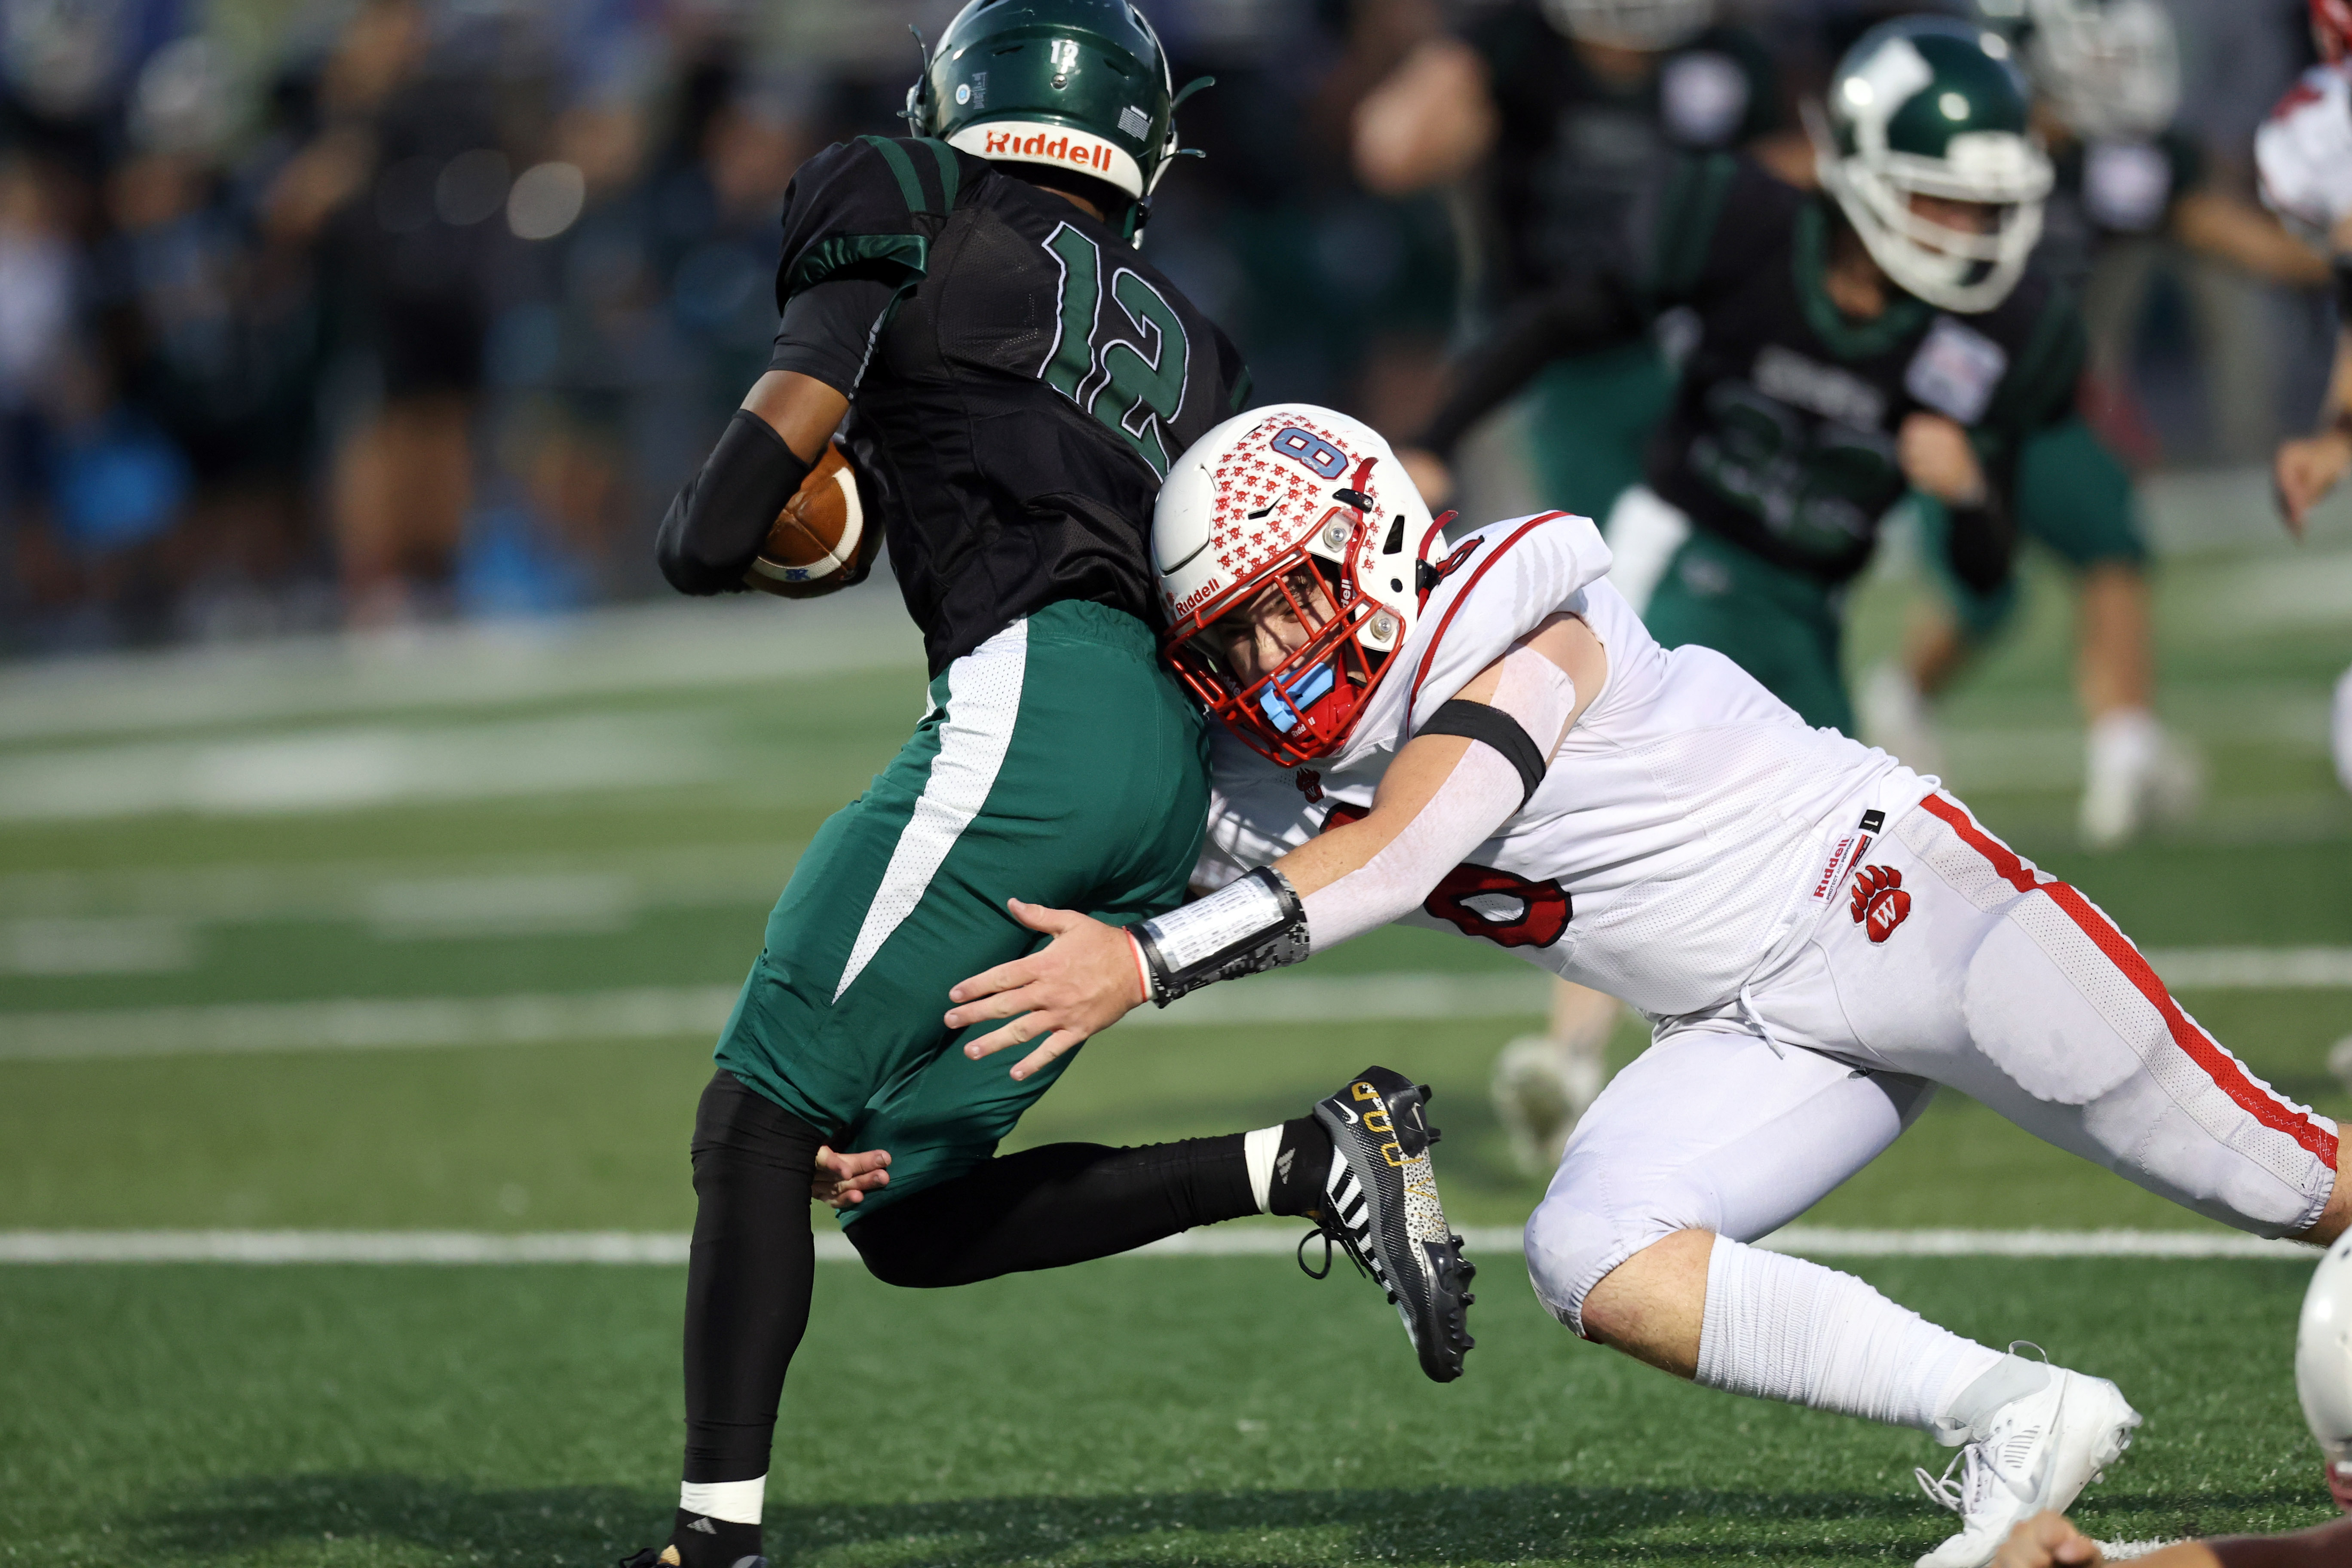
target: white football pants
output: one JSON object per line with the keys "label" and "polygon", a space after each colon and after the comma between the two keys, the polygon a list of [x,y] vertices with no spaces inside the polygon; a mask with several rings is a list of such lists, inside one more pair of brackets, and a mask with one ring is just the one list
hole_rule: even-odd
{"label": "white football pants", "polygon": [[2197,1212],[2265,1237],[2300,1232],[2318,1220],[2334,1188],[2336,1124],[2273,1092],[2181,1010],[2130,942],[2077,890],[2036,870],[1940,791],[1906,812],[1864,850],[1811,938],[1781,970],[1751,984],[1745,1004],[1662,1025],[1651,1049],[1612,1079],[1580,1121],[1525,1237],[1530,1275],[1544,1304],[1578,1332],[1585,1295],[1620,1262],[1673,1232],[1694,1228],[1750,1242],[1791,1221],[1878,1154],[1924,1108],[1938,1084],[1961,1090],[2039,1137]]}

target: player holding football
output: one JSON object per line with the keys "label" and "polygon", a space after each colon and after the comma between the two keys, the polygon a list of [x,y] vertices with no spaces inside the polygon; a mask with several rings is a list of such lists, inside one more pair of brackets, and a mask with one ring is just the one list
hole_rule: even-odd
{"label": "player holding football", "polygon": [[[2255,151],[2263,199],[2306,238],[2330,253],[2336,287],[2338,330],[2334,370],[2317,432],[2280,445],[2273,465],[2278,501],[2291,529],[2300,536],[2309,513],[2352,469],[2352,0],[2310,0],[2313,36],[2323,58],[2284,96],[2257,134]],[[2337,774],[2347,789],[2352,791],[2352,670],[2336,689],[2333,742]]]}
{"label": "player holding football", "polygon": [[1369,428],[1318,408],[1272,407],[1228,421],[1178,462],[1159,497],[1154,532],[1171,663],[1213,713],[1213,795],[1201,882],[1226,885],[1171,915],[1117,926],[1068,910],[1013,906],[1052,945],[957,985],[949,1026],[1015,1020],[965,1047],[973,1057],[1028,1046],[1015,1072],[1034,1072],[1137,1005],[1308,955],[1399,919],[1490,940],[1555,974],[1632,1002],[1654,1025],[1653,1047],[1609,1084],[1580,1122],[1525,1238],[1537,1293],[1570,1329],[1706,1385],[1917,1427],[1962,1450],[1929,1493],[1963,1521],[1922,1568],[1981,1565],[2020,1520],[2068,1502],[2126,1447],[2140,1419],[2112,1383],[1979,1345],[1923,1321],[1853,1277],[1748,1245],[1795,1218],[1879,1153],[1948,1084],[2036,1134],[2198,1212],[2259,1234],[2330,1240],[2352,1215],[2352,1187],[2338,1194],[2336,1125],[2271,1091],[2180,1010],[2135,947],[2084,896],[2024,861],[1930,781],[1834,731],[1812,728],[1725,656],[1705,647],[1661,647],[1609,577],[1612,556],[1590,520],[1554,512],[1486,525],[1430,559],[1437,534],[1402,466]]}
{"label": "player holding football", "polygon": [[1422,1089],[1379,1068],[1281,1127],[1138,1149],[1068,1143],[990,1157],[1059,1068],[1013,1079],[953,1050],[935,1002],[954,980],[1038,944],[1003,908],[1016,890],[1128,921],[1175,906],[1196,858],[1207,802],[1202,720],[1156,657],[1157,582],[1147,551],[1152,498],[1172,458],[1246,401],[1247,379],[1230,342],[1133,248],[1154,184],[1177,151],[1169,68],[1148,22],[1125,0],[975,0],[950,25],[908,100],[913,139],[856,138],[803,165],[785,198],[777,351],[709,459],[662,522],[657,556],[671,584],[690,595],[737,588],[839,424],[930,659],[929,712],[866,794],[826,822],[797,865],[720,1042],[692,1141],[697,1204],[685,1325],[687,1444],[680,1502],[669,1544],[634,1562],[738,1568],[762,1563],[759,1525],[782,1377],[807,1322],[814,1263],[806,1215],[812,1190],[834,1201],[869,1269],[890,1283],[937,1287],[1108,1256],[1197,1225],[1263,1212],[1311,1216],[1391,1291],[1428,1376],[1459,1375],[1470,1270],[1444,1223],[1428,1159]]}

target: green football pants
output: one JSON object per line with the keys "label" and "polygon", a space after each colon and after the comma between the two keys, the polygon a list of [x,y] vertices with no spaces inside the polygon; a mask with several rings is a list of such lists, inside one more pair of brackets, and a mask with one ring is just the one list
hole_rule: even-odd
{"label": "green football pants", "polygon": [[1541,504],[1603,521],[1621,492],[1643,479],[1644,448],[1653,429],[1667,409],[1675,385],[1675,373],[1657,346],[1647,338],[1617,348],[1553,363],[1538,378],[1530,453]]}
{"label": "green football pants", "polygon": [[[2075,572],[2108,563],[2144,567],[2148,558],[2130,473],[2082,419],[2076,417],[2031,437],[2021,452],[2016,479],[2017,520],[2021,539],[2036,540]],[[1940,503],[1916,494],[1910,498],[1922,521],[1922,548],[1931,574],[1971,641],[1990,639],[2016,613],[2020,588],[2015,574],[1988,594],[1968,589],[1950,574],[1945,542],[1949,520]]]}
{"label": "green football pants", "polygon": [[1686,515],[1643,486],[1621,496],[1607,520],[1607,538],[1615,559],[1610,577],[1663,647],[1702,646],[1724,653],[1814,727],[1833,727],[1851,734],[1855,727],[1842,670],[1843,593],[1806,574],[1770,563],[1744,548],[1696,528]]}
{"label": "green football pants", "polygon": [[1009,1077],[1018,1049],[972,1062],[957,1047],[995,1025],[956,1033],[942,1024],[952,984],[1045,945],[1005,910],[1010,897],[1128,923],[1180,903],[1203,836],[1207,801],[1203,720],[1158,660],[1153,634],[1133,616],[1089,603],[1058,602],[1016,622],[930,682],[930,711],[867,792],[825,822],[799,862],[767,925],[764,943],[718,1046],[717,1061],[751,1088],[850,1149],[888,1149],[891,1182],[844,1217],[853,1218],[984,1162],[1076,1054],[1021,1083]]}

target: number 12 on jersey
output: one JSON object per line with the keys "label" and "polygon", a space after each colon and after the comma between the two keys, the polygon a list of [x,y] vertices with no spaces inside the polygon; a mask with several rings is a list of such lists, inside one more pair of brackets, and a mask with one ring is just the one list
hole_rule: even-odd
{"label": "number 12 on jersey", "polygon": [[1171,462],[1164,428],[1182,406],[1189,378],[1191,343],[1181,318],[1157,289],[1132,269],[1114,266],[1108,289],[1114,310],[1104,310],[1101,254],[1096,241],[1065,222],[1045,241],[1061,271],[1056,337],[1039,376],[1125,440],[1156,474],[1164,478]]}

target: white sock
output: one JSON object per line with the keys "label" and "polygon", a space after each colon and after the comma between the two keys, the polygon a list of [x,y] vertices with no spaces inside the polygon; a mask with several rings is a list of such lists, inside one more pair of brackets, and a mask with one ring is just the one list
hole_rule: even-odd
{"label": "white sock", "polygon": [[1270,1213],[1270,1188],[1280,1147],[1284,1128],[1278,1125],[1245,1133],[1244,1150],[1248,1177],[1255,1201],[1260,1213]]}
{"label": "white sock", "polygon": [[[1926,1430],[1956,1444],[1952,1423],[1960,1396],[2009,1358],[1927,1321],[1857,1279],[1806,1259],[1769,1252],[1718,1237],[1711,1252],[1696,1378],[1704,1385]],[[1979,1416],[1971,1410],[1959,1426],[1972,1426]]]}
{"label": "white sock", "polygon": [[2092,780],[2115,777],[2134,778],[2147,772],[2161,751],[2164,731],[2148,709],[2136,707],[2115,710],[2100,716],[2090,727],[2086,740],[2086,768]]}
{"label": "white sock", "polygon": [[766,1474],[752,1479],[717,1483],[681,1482],[679,1507],[684,1510],[728,1522],[757,1526],[761,1521]]}

